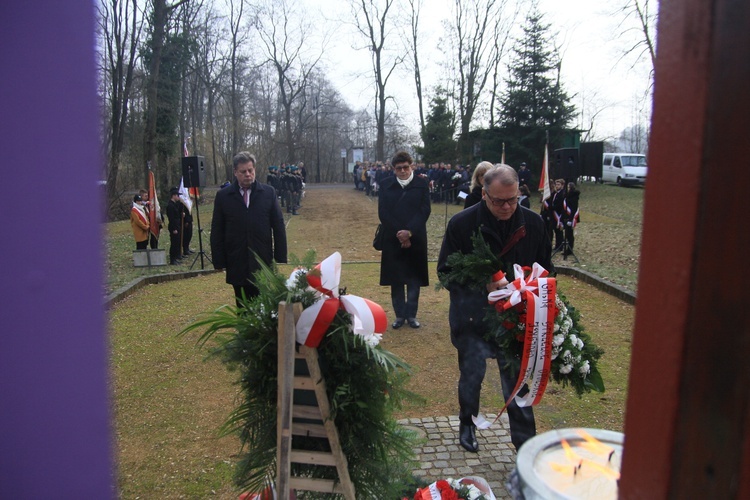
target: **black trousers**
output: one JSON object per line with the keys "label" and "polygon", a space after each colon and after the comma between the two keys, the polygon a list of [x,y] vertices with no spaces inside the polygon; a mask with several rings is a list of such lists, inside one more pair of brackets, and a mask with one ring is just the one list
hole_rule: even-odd
{"label": "black trousers", "polygon": [[391,285],[391,298],[395,316],[403,319],[416,318],[420,293],[419,281],[414,280],[406,284],[396,285]]}
{"label": "black trousers", "polygon": [[[458,395],[460,408],[459,419],[464,425],[473,425],[472,416],[476,416],[479,410],[481,386],[486,372],[486,358],[496,357],[499,370],[504,401],[508,401],[517,381],[518,370],[507,366],[501,354],[497,353],[484,339],[472,332],[465,332],[458,334],[452,330],[451,339],[454,345],[458,350],[458,358],[460,374],[458,386]],[[529,439],[536,434],[535,421],[532,407],[521,408],[513,400],[508,406],[506,411],[509,417],[511,440],[517,450]],[[525,386],[520,392],[521,396],[529,390]]]}
{"label": "black trousers", "polygon": [[244,296],[248,299],[255,297],[259,295],[259,289],[252,283],[248,281],[247,284],[242,286],[234,285],[233,286],[236,299],[236,303],[237,307],[243,307],[242,299],[244,291]]}
{"label": "black trousers", "polygon": [[170,263],[174,263],[181,255],[181,236],[179,231],[175,234],[170,231],[170,252],[169,250],[170,258]]}
{"label": "black trousers", "polygon": [[183,254],[186,255],[188,254],[193,234],[193,229],[192,222],[186,222],[183,229],[184,233],[182,240],[183,250]]}
{"label": "black trousers", "polygon": [[136,243],[136,250],[143,250],[147,249],[148,240],[143,240],[145,241],[137,242]]}

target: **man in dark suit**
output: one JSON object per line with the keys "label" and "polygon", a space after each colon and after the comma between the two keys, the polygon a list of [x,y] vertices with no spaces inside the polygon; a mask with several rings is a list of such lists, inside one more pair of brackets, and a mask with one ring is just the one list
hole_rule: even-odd
{"label": "man in dark suit", "polygon": [[181,241],[182,237],[183,222],[182,218],[183,214],[182,209],[183,206],[179,198],[179,189],[175,187],[170,189],[170,200],[167,206],[168,228],[170,239],[170,265],[177,265],[181,263],[182,251]]}
{"label": "man in dark suit", "polygon": [[[518,177],[516,171],[508,165],[500,165],[487,171],[484,176],[483,201],[459,212],[448,223],[437,264],[438,273],[449,273],[448,257],[457,252],[467,255],[474,251],[472,236],[478,232],[502,262],[506,271],[512,269],[513,265],[530,266],[536,262],[553,273],[550,244],[542,218],[530,210],[518,206]],[[499,280],[488,284],[478,283],[471,285],[449,284],[450,299],[449,320],[452,344],[457,348],[460,376],[458,385],[459,411],[459,442],[467,451],[478,452],[478,447],[472,416],[478,415],[482,382],[485,376],[487,358],[496,358],[499,369],[504,400],[508,401],[518,378],[518,367],[510,365],[495,346],[483,338],[489,326],[483,320],[488,303],[486,294],[501,287]],[[510,426],[511,441],[517,449],[537,432],[532,407],[520,408],[513,399],[507,409]],[[529,389],[523,387],[521,396]]]}
{"label": "man in dark suit", "polygon": [[239,307],[243,294],[248,298],[257,296],[259,292],[253,280],[253,273],[261,268],[255,256],[269,266],[274,259],[277,263],[285,263],[287,259],[287,246],[284,220],[274,188],[256,181],[255,176],[255,157],[248,152],[240,152],[233,159],[235,182],[219,191],[215,199],[210,241],[214,268],[218,270],[226,270],[226,282],[233,286]]}

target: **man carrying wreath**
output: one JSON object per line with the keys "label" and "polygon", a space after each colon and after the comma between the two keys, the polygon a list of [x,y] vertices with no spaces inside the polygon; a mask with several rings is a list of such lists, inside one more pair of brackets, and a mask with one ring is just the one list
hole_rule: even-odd
{"label": "man carrying wreath", "polygon": [[[451,218],[444,236],[437,267],[439,277],[451,273],[448,257],[457,252],[467,256],[474,251],[472,237],[478,232],[503,265],[503,271],[510,271],[514,265],[531,266],[536,262],[552,273],[554,269],[551,262],[551,246],[542,217],[518,204],[518,175],[512,167],[502,164],[485,172],[481,202],[458,213]],[[452,342],[458,353],[460,376],[458,386],[460,428],[459,442],[468,451],[477,452],[476,429],[471,417],[478,415],[481,385],[485,375],[487,358],[496,358],[499,368],[504,398],[507,404],[517,381],[519,361],[506,359],[496,346],[484,339],[489,327],[484,320],[488,304],[487,293],[501,288],[506,282],[496,275],[474,283],[447,282],[445,286],[450,292],[449,322]],[[510,424],[511,440],[517,449],[536,432],[532,407],[520,408],[514,401],[510,401],[507,408]],[[528,390],[525,386],[518,395],[524,395]]]}

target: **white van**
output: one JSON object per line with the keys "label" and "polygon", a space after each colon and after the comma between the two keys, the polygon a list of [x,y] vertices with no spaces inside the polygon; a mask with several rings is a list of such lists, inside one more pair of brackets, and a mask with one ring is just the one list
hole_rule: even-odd
{"label": "white van", "polygon": [[644,184],[646,179],[647,171],[647,163],[645,155],[634,153],[604,153],[603,158],[602,176],[603,181],[614,182],[620,185],[627,185]]}

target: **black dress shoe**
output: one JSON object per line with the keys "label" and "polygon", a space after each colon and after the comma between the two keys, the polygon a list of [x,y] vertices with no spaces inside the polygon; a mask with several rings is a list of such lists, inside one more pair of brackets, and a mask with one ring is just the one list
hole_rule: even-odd
{"label": "black dress shoe", "polygon": [[409,318],[407,321],[410,327],[415,329],[420,327],[421,325],[417,319],[415,318]]}
{"label": "black dress shoe", "polygon": [[397,318],[391,325],[393,329],[397,329],[401,328],[404,324],[405,323],[405,319],[401,318]]}
{"label": "black dress shoe", "polygon": [[462,447],[464,447],[467,451],[475,453],[478,452],[478,444],[476,439],[475,430],[475,425],[470,425],[460,424],[459,433],[459,441]]}

